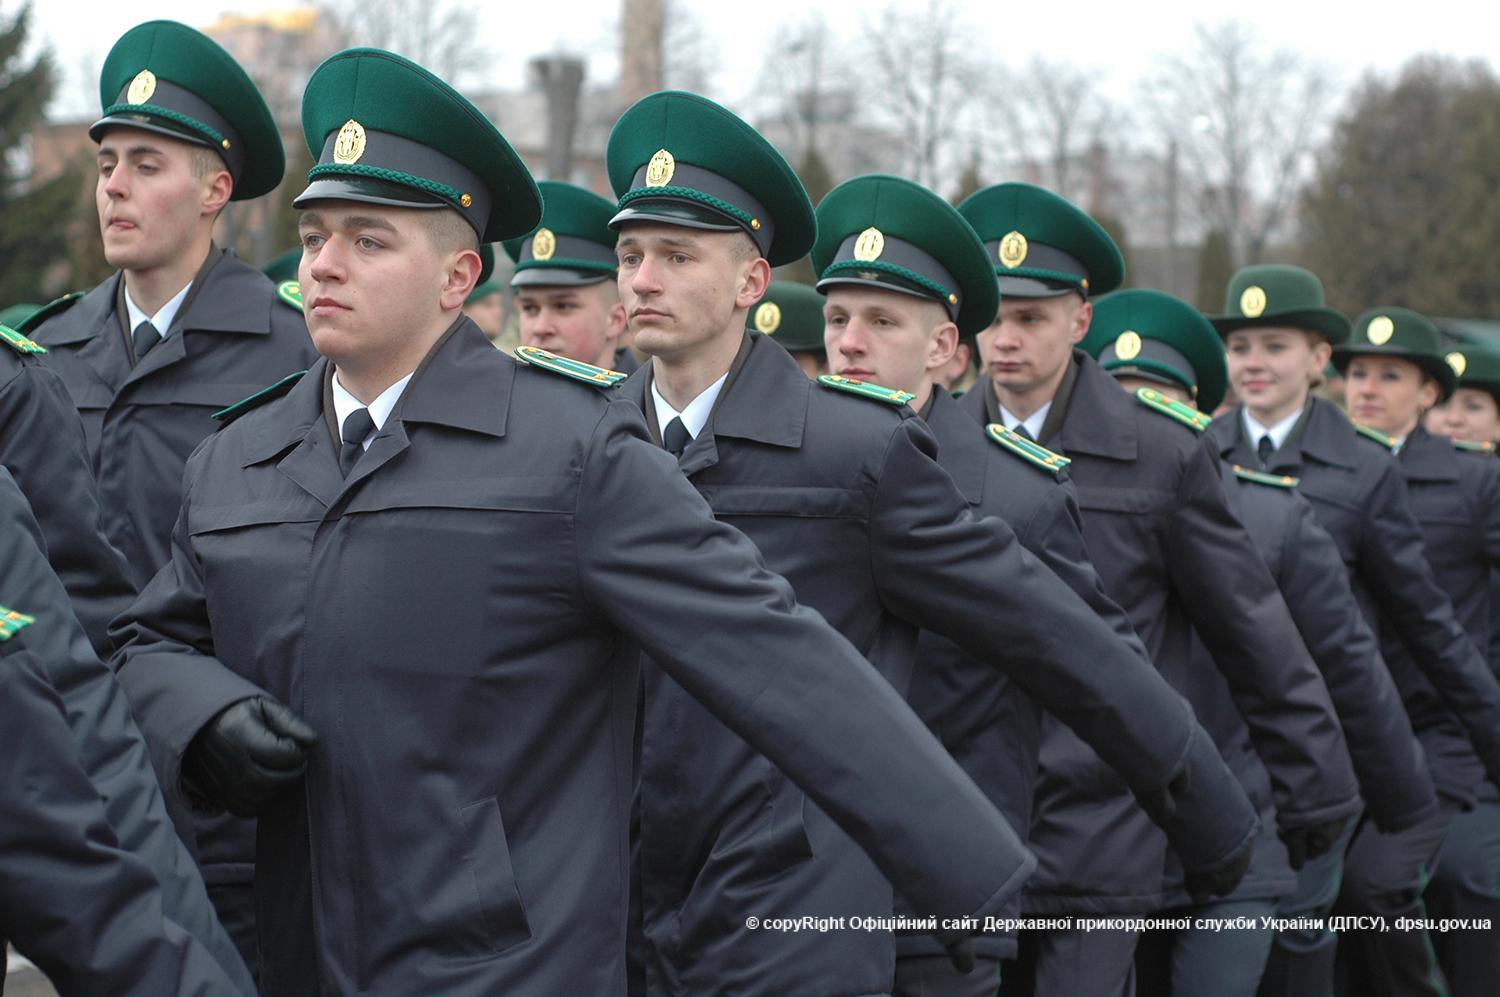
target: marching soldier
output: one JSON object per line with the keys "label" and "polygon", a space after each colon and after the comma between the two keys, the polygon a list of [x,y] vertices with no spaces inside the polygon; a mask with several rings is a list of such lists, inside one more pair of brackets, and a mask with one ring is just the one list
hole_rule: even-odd
{"label": "marching soldier", "polygon": [[[1282,840],[1310,852],[1358,808],[1357,786],[1322,683],[1254,546],[1226,505],[1218,466],[1193,429],[1197,416],[1152,397],[1125,394],[1093,359],[1075,348],[1090,326],[1093,295],[1111,290],[1123,280],[1123,261],[1110,236],[1082,211],[1052,193],[1026,184],[1003,184],[975,193],[958,208],[983,240],[1003,297],[998,314],[978,338],[985,374],[961,401],[971,418],[1022,433],[1067,457],[1082,511],[1085,542],[1109,595],[1125,609],[1155,662],[1176,688],[1192,696],[1197,684],[1191,642],[1195,632],[1209,649],[1272,777]],[[1088,749],[1064,730],[1052,728],[1045,735],[1032,838],[1041,863],[1024,902],[1036,912],[1149,911],[1162,905],[1166,845]],[[1037,994],[1117,994],[1129,986],[1136,935],[1125,932],[1023,932],[1021,988],[1032,974]]]}
{"label": "marching soldier", "polygon": [[823,296],[814,289],[793,281],[771,281],[761,301],[749,311],[748,329],[762,333],[786,349],[807,376],[813,380],[830,370],[824,342]]}

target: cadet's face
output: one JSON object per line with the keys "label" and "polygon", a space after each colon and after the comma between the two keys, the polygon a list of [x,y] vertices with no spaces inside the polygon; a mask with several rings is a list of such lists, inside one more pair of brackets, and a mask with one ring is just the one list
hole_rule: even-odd
{"label": "cadet's face", "polygon": [[[742,259],[735,254],[736,233],[712,232],[649,222],[633,222],[622,226],[617,244],[619,296],[637,348],[648,355],[670,358],[691,355],[695,350],[739,332],[744,322],[734,322],[735,309],[748,309],[762,294],[770,270],[762,259]],[[751,288],[757,263],[764,279]]]}
{"label": "cadet's face", "polygon": [[825,329],[824,342],[832,373],[922,395],[926,371],[950,359],[957,335],[939,336],[944,316],[939,306],[902,293],[862,287],[836,286],[828,291],[824,308]]}
{"label": "cadet's face", "polygon": [[562,356],[597,365],[606,354],[612,358],[615,340],[623,324],[623,309],[617,300],[613,283],[606,281],[601,283],[574,287],[525,286],[517,290],[521,340],[524,345],[539,347]]}
{"label": "cadet's face", "polygon": [[1226,343],[1229,377],[1234,391],[1253,416],[1266,425],[1274,424],[1303,406],[1311,386],[1328,362],[1330,348],[1326,342],[1300,329],[1272,327],[1235,330],[1228,335]]}
{"label": "cadet's face", "polygon": [[404,354],[415,332],[427,330],[440,310],[439,302],[445,281],[444,261],[417,215],[420,210],[344,201],[322,201],[303,211],[298,225],[304,254],[298,271],[307,324],[317,351],[337,362],[368,364],[387,356]]}
{"label": "cadet's face", "polygon": [[1500,442],[1500,406],[1493,395],[1480,389],[1460,387],[1448,401],[1430,410],[1424,418],[1424,425],[1429,432],[1452,439],[1476,442]]}
{"label": "cadet's face", "polygon": [[103,135],[97,155],[96,203],[105,257],[111,266],[133,270],[146,270],[174,263],[182,253],[193,250],[193,234],[203,214],[210,180],[194,175],[194,148],[187,143],[141,129],[110,127]]}
{"label": "cadet's face", "polygon": [[1019,394],[1026,394],[1057,385],[1070,358],[1072,347],[1084,337],[1092,316],[1092,304],[1072,293],[1050,298],[1003,298],[996,320],[976,337],[983,367],[997,387]]}
{"label": "cadet's face", "polygon": [[1435,403],[1439,394],[1438,386],[1414,363],[1401,359],[1373,356],[1356,356],[1351,358],[1346,371],[1345,387],[1347,410],[1352,420],[1393,436],[1403,437],[1415,427],[1423,411]]}

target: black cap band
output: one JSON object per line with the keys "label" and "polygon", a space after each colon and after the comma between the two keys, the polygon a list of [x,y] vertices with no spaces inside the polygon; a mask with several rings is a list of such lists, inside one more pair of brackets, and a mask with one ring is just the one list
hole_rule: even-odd
{"label": "black cap band", "polygon": [[849,235],[844,239],[816,285],[819,289],[838,284],[866,284],[930,299],[942,305],[952,319],[956,319],[962,303],[959,283],[938,260],[916,245],[894,236],[884,235],[878,255],[872,259],[861,259],[857,248],[866,240],[863,232]]}
{"label": "black cap band", "polygon": [[[1135,374],[1153,380],[1169,379],[1171,383],[1185,387],[1197,396],[1197,378],[1195,368],[1182,353],[1161,340],[1142,337],[1132,333],[1123,333],[1100,351],[1097,359],[1102,367],[1113,374]],[[1120,358],[1119,353],[1121,338],[1134,335],[1132,343],[1137,351],[1128,358]]]}
{"label": "black cap band", "polygon": [[1053,246],[1035,242],[1026,245],[1024,257],[1013,267],[1005,265],[1006,239],[987,241],[985,247],[995,271],[1001,279],[1001,293],[1024,297],[1050,296],[1068,291],[1077,291],[1087,296],[1089,289],[1089,274],[1086,266],[1074,256]]}
{"label": "black cap band", "polygon": [[[609,222],[612,229],[627,220],[653,220],[717,230],[742,230],[752,238],[763,256],[769,252],[774,232],[774,222],[760,201],[743,188],[721,175],[691,164],[676,162],[668,183],[660,185],[647,185],[648,164],[644,164],[635,172],[630,189],[620,199],[620,212]],[[678,210],[658,214],[652,211],[653,204],[666,202]]]}
{"label": "black cap band", "polygon": [[211,148],[223,158],[232,178],[238,180],[243,173],[246,151],[237,132],[209,103],[196,94],[168,81],[157,79],[146,103],[132,104],[128,98],[132,83],[121,89],[114,104],[104,110],[104,116],[89,127],[89,137],[96,142],[101,141],[105,130],[112,125],[124,127],[141,127]]}

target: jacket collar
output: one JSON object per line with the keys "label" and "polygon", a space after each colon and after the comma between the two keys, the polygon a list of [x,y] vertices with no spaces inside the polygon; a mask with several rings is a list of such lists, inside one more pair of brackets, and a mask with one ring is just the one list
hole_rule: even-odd
{"label": "jacket collar", "polygon": [[1110,459],[1129,461],[1138,458],[1139,446],[1134,409],[1137,403],[1094,359],[1075,348],[1072,361],[1076,369],[1076,378],[1069,398],[1055,400],[1053,405],[1064,404],[1061,428],[1051,437],[1038,441],[1043,445],[1067,455],[1084,454]]}
{"label": "jacket collar", "polygon": [[[1359,444],[1352,426],[1342,411],[1326,400],[1310,395],[1302,417],[1265,470],[1271,473],[1297,475],[1308,457],[1318,463],[1351,469],[1357,466]],[[1255,450],[1245,434],[1243,408],[1242,404],[1214,421],[1207,431],[1222,459],[1254,468],[1260,466]]]}
{"label": "jacket collar", "polygon": [[1455,449],[1447,439],[1436,437],[1429,433],[1419,424],[1406,439],[1398,455],[1398,460],[1408,478],[1425,481],[1457,481],[1459,476]]}

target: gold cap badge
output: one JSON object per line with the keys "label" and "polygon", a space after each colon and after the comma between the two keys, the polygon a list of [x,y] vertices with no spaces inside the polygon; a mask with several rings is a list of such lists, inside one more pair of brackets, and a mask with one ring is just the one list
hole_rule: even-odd
{"label": "gold cap badge", "polygon": [[1142,346],[1142,339],[1139,334],[1131,330],[1126,330],[1117,337],[1115,344],[1115,350],[1117,358],[1123,360],[1132,360],[1140,354]]}
{"label": "gold cap badge", "polygon": [[781,310],[775,302],[763,302],[758,307],[754,315],[754,325],[758,332],[769,335],[774,333],[779,327],[781,323]]}
{"label": "gold cap badge", "polygon": [[1457,377],[1462,377],[1466,369],[1467,365],[1466,357],[1460,352],[1455,351],[1447,354],[1444,358]]}
{"label": "gold cap badge", "polygon": [[1394,332],[1394,321],[1387,316],[1381,315],[1372,319],[1367,326],[1366,335],[1369,342],[1373,345],[1383,345],[1391,339]]}
{"label": "gold cap badge", "polygon": [[143,104],[154,94],[157,84],[157,80],[153,72],[148,69],[142,69],[133,79],[127,91],[127,103],[132,104]]}
{"label": "gold cap badge", "polygon": [[357,162],[364,152],[366,145],[366,133],[361,124],[351,118],[340,128],[334,144],[333,159],[335,163],[346,165]]}
{"label": "gold cap badge", "polygon": [[667,185],[672,180],[675,170],[675,159],[669,151],[664,148],[657,151],[650,160],[647,166],[645,176],[645,184],[649,187],[655,187]]}
{"label": "gold cap badge", "polygon": [[862,262],[872,261],[878,259],[884,250],[884,237],[882,232],[874,227],[869,227],[859,234],[856,240],[853,251],[855,259]]}
{"label": "gold cap badge", "polygon": [[535,260],[544,261],[551,259],[556,249],[556,238],[553,232],[546,228],[539,228],[533,237],[532,244],[532,255]]}
{"label": "gold cap badge", "polygon": [[1028,240],[1018,231],[1011,231],[1000,240],[998,251],[999,261],[1008,268],[1014,268],[1020,266],[1026,258],[1029,248]]}
{"label": "gold cap badge", "polygon": [[1253,285],[1242,291],[1239,303],[1242,314],[1246,317],[1255,318],[1260,316],[1264,311],[1267,304],[1267,296],[1261,287]]}

